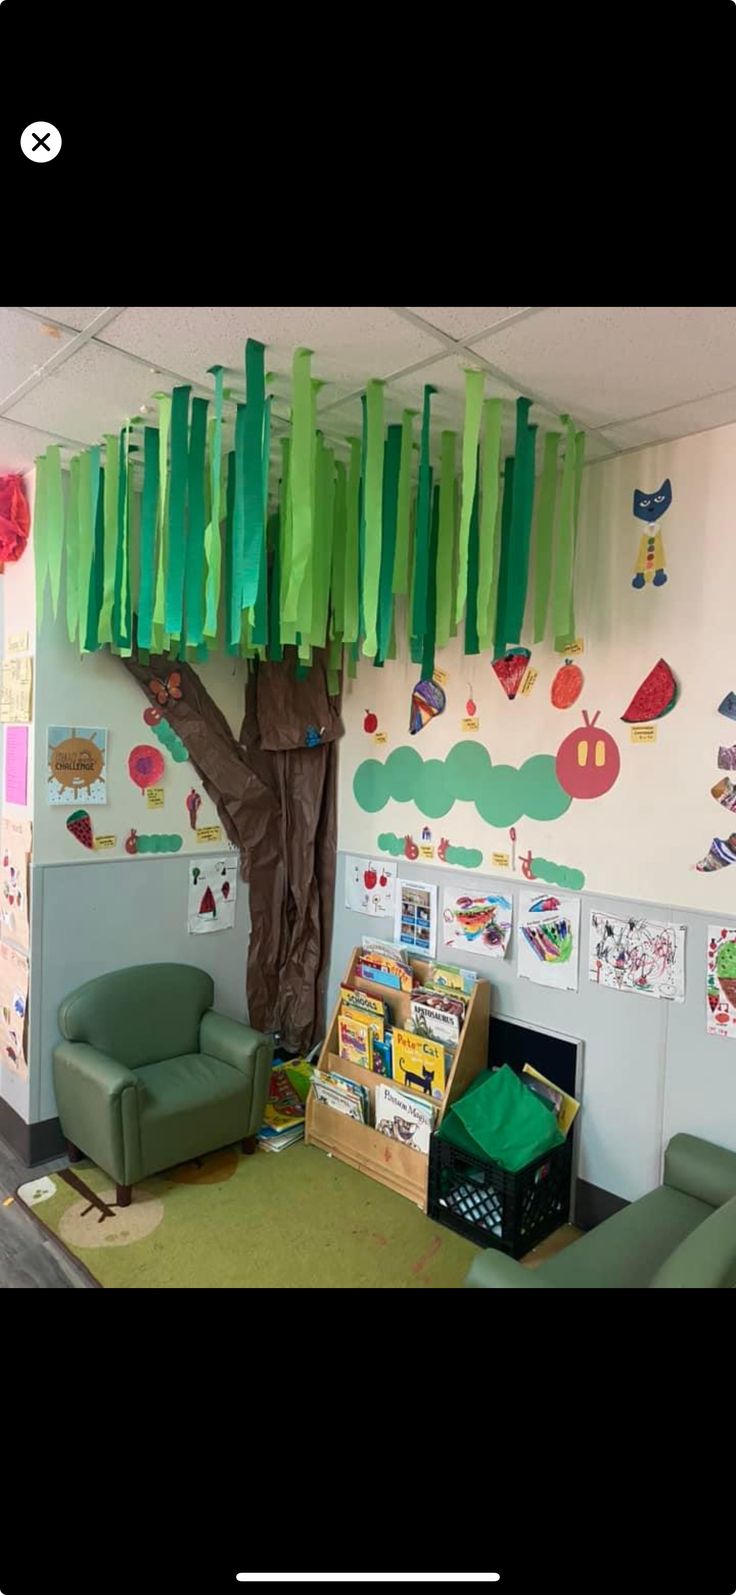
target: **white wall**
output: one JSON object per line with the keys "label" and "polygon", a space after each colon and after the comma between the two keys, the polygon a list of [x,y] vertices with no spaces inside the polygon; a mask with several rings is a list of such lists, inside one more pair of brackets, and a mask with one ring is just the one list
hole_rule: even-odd
{"label": "white wall", "polygon": [[[34,703],[35,698],[35,573],[32,546],[30,542],[20,559],[5,566],[4,574],[0,578],[0,658],[5,658],[11,638],[28,633],[29,656],[34,660]],[[33,818],[34,773],[33,766],[33,725],[29,729],[29,760],[27,801],[25,805],[6,804],[4,797],[4,728],[0,728],[0,813],[15,821]],[[21,1117],[27,1120],[29,1116],[29,1081],[7,1067],[0,1059],[0,1094]],[[32,516],[34,499],[35,474],[24,480]],[[32,1043],[31,988],[29,1010],[28,1043],[29,1052]]]}

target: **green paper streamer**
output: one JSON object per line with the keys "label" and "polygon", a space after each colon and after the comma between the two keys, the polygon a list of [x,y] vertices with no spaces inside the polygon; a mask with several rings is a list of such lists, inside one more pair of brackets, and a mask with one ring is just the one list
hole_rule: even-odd
{"label": "green paper streamer", "polygon": [[172,400],[170,395],[158,394],[159,408],[159,500],[157,518],[158,567],[154,611],[155,640],[158,648],[169,643],[164,629],[165,615],[165,578],[168,550],[169,480],[168,447],[171,424]]}
{"label": "green paper streamer", "polygon": [[189,646],[198,646],[202,643],[204,622],[203,599],[205,583],[205,460],[208,400],[195,397],[192,402],[192,413],[189,444],[188,467],[188,526],[185,562],[185,640]]}
{"label": "green paper streamer", "polygon": [[[232,607],[231,594],[233,582],[235,494],[236,482],[236,451],[231,451],[227,458],[226,510],[224,572],[224,604],[225,614],[228,618],[228,628]],[[227,629],[226,651],[228,655],[238,655],[240,650],[240,630],[235,641],[230,640],[229,628]]]}
{"label": "green paper streamer", "polygon": [[294,622],[298,621],[298,603],[311,555],[313,531],[312,475],[313,461],[311,351],[299,348],[294,354],[292,378],[292,429],[290,485],[291,511],[291,558],[289,562],[287,592],[282,611],[282,619]]}
{"label": "green paper streamer", "polygon": [[432,385],[425,385],[424,390],[420,462],[414,558],[413,587],[411,617],[411,639],[419,639],[424,636],[426,624],[429,562],[431,495],[430,438],[430,413],[431,395],[437,391]]}
{"label": "green paper streamer", "polygon": [[69,642],[74,645],[77,635],[79,622],[78,597],[79,533],[78,522],[79,466],[79,455],[71,459],[69,473],[69,483],[66,516],[66,609],[67,631]]}
{"label": "green paper streamer", "polygon": [[574,472],[575,470],[573,497],[573,542],[572,565],[570,573],[570,608],[567,634],[555,637],[555,649],[560,652],[576,639],[576,626],[574,606],[574,571],[577,546],[579,506],[585,450],[585,433],[580,431],[575,434],[574,445]]}
{"label": "green paper streamer", "polygon": [[528,582],[529,554],[534,492],[536,426],[529,426],[528,417],[531,401],[521,396],[516,405],[517,414],[513,503],[506,603],[506,644],[511,645],[519,644],[524,617]]}
{"label": "green paper streamer", "polygon": [[435,645],[437,582],[437,550],[439,534],[439,524],[440,486],[433,488],[432,499],[432,512],[428,567],[426,623],[421,660],[421,680],[428,680],[432,678],[435,665]]}
{"label": "green paper streamer", "polygon": [[[465,655],[476,655],[480,652],[478,628],[479,576],[479,508],[478,469],[476,475],[476,487],[470,522],[468,548],[467,587],[467,598],[465,616]],[[478,464],[480,464],[480,450]]]}
{"label": "green paper streamer", "polygon": [[335,464],[334,519],[332,554],[332,571],[331,575],[332,609],[330,631],[331,637],[340,639],[340,647],[345,627],[345,577],[347,530],[347,468],[343,461],[336,459]]}
{"label": "green paper streamer", "polygon": [[560,495],[560,505],[555,562],[553,604],[553,627],[556,640],[561,638],[563,647],[570,638],[572,615],[572,589],[574,554],[574,504],[575,482],[575,435],[574,422],[564,415],[561,419],[566,426],[566,443]]}
{"label": "green paper streamer", "polygon": [[[129,471],[128,452],[130,427],[129,422],[120,436],[120,455],[118,479],[117,532],[115,575],[115,588],[112,617],[112,644],[120,651],[127,650],[130,641],[128,571],[128,475]],[[80,535],[80,548],[83,548],[83,537]]]}
{"label": "green paper streamer", "polygon": [[[317,488],[317,457],[319,441],[316,428],[316,393],[319,385],[315,379],[310,379],[309,406],[309,433],[311,440],[310,490],[311,500],[311,540],[302,584],[297,603],[297,623],[300,636],[299,649],[301,658],[311,660],[311,647],[310,638],[313,622],[314,584],[314,566],[316,553],[315,536]],[[294,532],[292,532],[292,542],[294,545]]]}
{"label": "green paper streamer", "polygon": [[[81,539],[78,572],[79,614],[79,634],[80,650],[87,650],[87,635],[90,629],[90,613],[95,605],[99,572],[95,572],[94,566],[100,504],[104,486],[101,469],[101,446],[94,446],[90,451],[90,516],[89,561],[87,569],[86,587],[82,585],[84,552]],[[104,501],[103,497],[103,560],[104,556]],[[95,626],[95,649],[97,645],[97,627]]]}
{"label": "green paper streamer", "polygon": [[500,491],[500,459],[503,407],[502,399],[488,399],[483,404],[483,439],[481,449],[480,482],[479,557],[478,570],[477,617],[480,648],[491,646],[495,620],[495,600],[492,608],[494,572],[497,566],[496,534]]}
{"label": "green paper streamer", "polygon": [[86,615],[92,563],[94,528],[92,506],[92,450],[87,450],[80,456],[78,491],[78,550],[77,573],[77,624],[79,652],[84,649]]}
{"label": "green paper streamer", "polygon": [[283,650],[280,633],[281,550],[281,519],[283,512],[283,497],[281,507],[273,518],[273,554],[271,568],[270,596],[268,610],[268,637],[267,658],[271,661],[280,661],[283,657]]}
{"label": "green paper streamer", "polygon": [[387,656],[390,645],[394,608],[392,587],[394,571],[398,513],[398,497],[402,436],[401,425],[391,425],[388,429],[384,453],[381,566],[378,598],[377,661],[383,662]]}
{"label": "green paper streamer", "polygon": [[171,420],[171,460],[169,486],[168,547],[165,577],[165,628],[172,638],[180,638],[182,633],[186,546],[185,512],[188,458],[188,426],[190,385],[174,388],[172,397]]}
{"label": "green paper streamer", "polygon": [[402,414],[401,433],[401,448],[398,489],[396,543],[393,580],[393,596],[406,595],[409,588],[410,528],[411,518],[411,474],[413,441],[412,430],[415,411],[406,409]]}
{"label": "green paper streamer", "polygon": [[326,643],[333,536],[334,532],[334,458],[331,450],[326,447],[322,438],[318,435],[315,468],[316,472],[315,533],[315,545],[313,559],[313,604],[311,626],[308,640],[312,646],[322,648]]}
{"label": "green paper streamer", "polygon": [[95,652],[99,647],[98,626],[104,591],[104,539],[105,535],[104,504],[105,470],[100,467],[97,483],[92,570],[92,577],[90,581],[84,647],[84,652]]}
{"label": "green paper streamer", "polygon": [[47,543],[53,619],[57,617],[61,579],[62,553],[64,542],[64,502],[62,484],[60,445],[52,445],[47,449],[46,503]]}
{"label": "green paper streamer", "polygon": [[459,538],[458,581],[455,604],[455,623],[459,624],[466,601],[468,574],[468,550],[471,518],[475,496],[477,472],[478,448],[485,376],[485,372],[468,370],[465,374],[465,409],[462,451],[462,496]]}
{"label": "green paper streamer", "polygon": [[507,622],[506,599],[512,518],[515,462],[514,457],[508,456],[505,463],[501,519],[500,555],[497,590],[497,606],[495,628],[494,657],[498,658],[504,654],[507,644],[506,634]]}
{"label": "green paper streamer", "polygon": [[117,540],[117,516],[120,445],[118,437],[109,433],[105,437],[106,461],[104,492],[104,522],[105,532],[104,555],[103,598],[98,627],[99,644],[112,642],[112,612],[114,599]]}
{"label": "green paper streamer", "polygon": [[545,438],[536,531],[535,564],[534,643],[544,641],[552,570],[552,557],[557,485],[558,453],[561,434],[557,432],[549,432]]}
{"label": "green paper streamer", "polygon": [[265,346],[256,340],[247,339],[245,355],[246,397],[244,437],[243,555],[241,609],[251,609],[255,603],[258,591],[260,570],[264,552],[265,514],[263,471],[265,402]]}
{"label": "green paper streamer", "polygon": [[144,427],[144,476],[139,566],[138,639],[139,648],[150,649],[152,644],[154,585],[156,569],[156,522],[159,488],[158,432],[154,427]]}
{"label": "green paper streamer", "polygon": [[46,580],[48,573],[48,545],[46,504],[47,496],[47,457],[43,455],[37,460],[33,523],[33,537],[35,560],[36,598],[39,633],[42,626],[44,612]]}
{"label": "green paper streamer", "polygon": [[234,495],[234,509],[231,536],[231,560],[229,594],[229,638],[231,646],[240,643],[242,632],[242,611],[241,598],[243,587],[243,547],[245,516],[245,454],[246,405],[238,405],[236,411],[234,462],[235,476]]}
{"label": "green paper streamer", "polygon": [[279,629],[280,641],[283,646],[296,644],[297,635],[296,622],[287,622],[284,617],[285,603],[291,565],[293,521],[290,478],[291,468],[291,439],[285,436],[281,441],[282,460],[280,490],[281,496],[281,512],[280,516],[281,534],[280,579],[280,612]]}
{"label": "green paper streamer", "polygon": [[437,608],[436,645],[439,649],[449,642],[452,612],[454,536],[456,432],[443,430],[441,441],[441,456],[439,490],[439,520],[436,575]]}
{"label": "green paper streamer", "polygon": [[274,515],[269,520],[266,531],[266,544],[260,566],[258,591],[253,612],[253,620],[252,639],[254,644],[262,650],[262,656],[265,658],[269,640],[268,572],[268,543],[273,541],[274,534],[278,537],[278,515]]}
{"label": "green paper streamer", "polygon": [[361,460],[361,444],[359,439],[352,437],[349,441],[350,453],[347,481],[345,576],[344,601],[344,642],[357,643],[359,627],[359,511]]}
{"label": "green paper streamer", "polygon": [[374,658],[378,650],[378,607],[383,529],[382,514],[384,451],[383,384],[380,380],[370,380],[366,389],[367,440],[365,482],[365,548],[363,582],[365,625],[365,636],[363,644],[363,654]]}
{"label": "green paper streamer", "polygon": [[206,611],[204,627],[204,638],[215,640],[217,636],[222,560],[221,527],[222,420],[223,404],[223,367],[219,365],[208,368],[215,378],[215,414],[211,422],[210,453],[210,490],[211,498],[210,519],[205,532],[205,553],[207,565],[206,596]]}

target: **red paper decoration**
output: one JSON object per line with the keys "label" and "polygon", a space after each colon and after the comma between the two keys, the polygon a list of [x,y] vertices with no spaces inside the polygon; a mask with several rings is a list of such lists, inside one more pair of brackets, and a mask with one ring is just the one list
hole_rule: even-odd
{"label": "red paper decoration", "polygon": [[159,750],[149,745],[138,745],[131,751],[128,761],[128,767],[131,780],[143,791],[152,786],[164,775],[164,761],[163,756]]}
{"label": "red paper decoration", "polygon": [[0,564],[15,562],[20,558],[27,544],[30,526],[30,513],[21,476],[12,474],[0,477]]}
{"label": "red paper decoration", "polygon": [[618,746],[610,734],[596,725],[600,711],[590,721],[587,712],[583,711],[584,727],[575,729],[561,744],[556,757],[556,776],[563,790],[575,799],[590,799],[600,797],[609,791],[617,779],[620,769],[620,754]]}

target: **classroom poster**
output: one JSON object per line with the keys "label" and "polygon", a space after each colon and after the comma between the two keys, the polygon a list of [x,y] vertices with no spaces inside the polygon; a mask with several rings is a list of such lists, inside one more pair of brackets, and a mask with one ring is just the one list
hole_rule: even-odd
{"label": "classroom poster", "polygon": [[445,888],[443,903],[443,938],[445,947],[454,947],[486,956],[504,958],[512,929],[513,911],[512,900],[506,896],[493,893],[467,893]]}
{"label": "classroom poster", "polygon": [[32,826],[30,820],[16,821],[3,817],[0,823],[0,939],[13,942],[25,950],[29,945],[29,915],[28,892],[29,862],[32,840]]}
{"label": "classroom poster", "polygon": [[74,806],[81,800],[87,805],[107,804],[106,778],[107,732],[100,728],[56,727],[47,728],[47,800],[51,805]]}
{"label": "classroom poster", "polygon": [[4,803],[23,807],[27,804],[28,792],[28,764],[29,726],[25,725],[6,725],[4,740]]}
{"label": "classroom poster", "polygon": [[3,661],[0,685],[0,722],[14,724],[29,723],[31,718],[32,684],[32,662],[30,658],[11,658]]}
{"label": "classroom poster", "polygon": [[706,985],[707,1034],[736,1040],[736,930],[712,925],[708,927]]}
{"label": "classroom poster", "polygon": [[0,1059],[4,1065],[23,1077],[27,1077],[26,1042],[26,1021],[29,979],[29,964],[26,956],[5,944],[0,942]]}
{"label": "classroom poster", "polygon": [[435,957],[436,947],[437,887],[399,879],[395,884],[394,941],[407,953],[415,953],[421,957],[431,959]]}
{"label": "classroom poster", "polygon": [[593,912],[591,916],[589,952],[589,979],[596,984],[679,1002],[684,1001],[684,959],[685,927],[646,919],[625,918]]}
{"label": "classroom poster", "polygon": [[377,917],[393,916],[394,910],[397,866],[383,861],[354,856],[346,856],[345,899],[347,909]]}
{"label": "classroom poster", "polygon": [[237,894],[238,860],[230,854],[226,857],[211,857],[198,862],[190,861],[189,868],[188,914],[187,925],[189,933],[200,934],[232,928],[235,922],[235,905]]}
{"label": "classroom poster", "polygon": [[520,893],[519,906],[517,975],[537,983],[557,989],[578,990],[580,900],[572,896],[529,891]]}

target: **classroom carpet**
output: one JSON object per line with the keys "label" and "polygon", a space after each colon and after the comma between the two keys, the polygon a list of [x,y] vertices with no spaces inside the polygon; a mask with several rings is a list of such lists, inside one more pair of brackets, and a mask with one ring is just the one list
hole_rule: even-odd
{"label": "classroom carpet", "polygon": [[479,1248],[428,1218],[411,1202],[314,1147],[299,1143],[278,1154],[260,1151],[249,1157],[231,1147],[145,1180],[135,1187],[129,1208],[117,1209],[111,1179],[87,1160],[21,1186],[16,1194],[36,1219],[84,1266],[97,1284],[108,1288],[265,1287],[459,1288]]}

